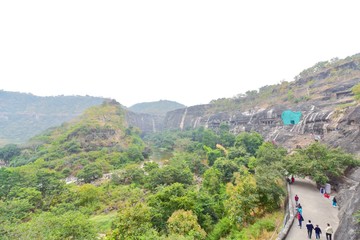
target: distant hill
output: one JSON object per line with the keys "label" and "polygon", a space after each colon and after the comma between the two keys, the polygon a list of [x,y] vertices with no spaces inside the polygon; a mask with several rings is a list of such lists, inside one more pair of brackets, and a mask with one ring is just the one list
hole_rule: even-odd
{"label": "distant hill", "polygon": [[163,100],[159,100],[161,101],[149,102],[139,103],[132,106],[128,109],[130,110],[137,113],[144,113],[156,115],[160,115],[164,116],[167,112],[172,111],[178,109],[185,108],[186,106],[182,104],[173,101]]}
{"label": "distant hill", "polygon": [[[60,169],[67,167],[73,170],[66,174],[76,172],[84,166],[97,159],[103,164],[101,161],[112,161],[111,164],[120,165],[126,162],[136,159],[135,155],[139,155],[142,161],[141,151],[137,153],[137,149],[145,147],[139,135],[140,132],[135,128],[129,127],[126,118],[126,110],[118,103],[114,101],[106,101],[99,105],[91,107],[87,109],[80,115],[71,120],[60,125],[47,130],[36,136],[31,138],[27,143],[22,145],[23,150],[22,155],[15,159],[12,165],[22,165],[40,158],[53,162]],[[135,159],[126,159],[127,149],[135,144],[136,146],[136,154],[130,155]],[[120,158],[119,152],[124,152],[124,156]]]}
{"label": "distant hill", "polygon": [[63,96],[41,97],[26,93],[12,92],[0,90],[0,146],[10,143],[15,143],[17,144],[26,142],[31,137],[51,127],[58,126],[67,121],[81,114],[86,109],[92,106],[99,105],[107,99],[98,97],[84,96]]}

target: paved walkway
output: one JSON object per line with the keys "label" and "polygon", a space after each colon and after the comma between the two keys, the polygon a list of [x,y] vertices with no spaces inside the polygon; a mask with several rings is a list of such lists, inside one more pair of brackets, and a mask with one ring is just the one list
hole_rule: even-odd
{"label": "paved walkway", "polygon": [[[322,231],[320,239],[326,239],[325,230],[328,222],[334,228],[334,233],[337,228],[339,223],[338,214],[338,207],[334,208],[332,205],[332,198],[334,195],[333,191],[330,195],[331,195],[330,199],[325,198],[316,187],[316,185],[311,181],[307,179],[302,179],[296,178],[294,183],[290,185],[290,195],[294,207],[295,203],[294,196],[297,194],[299,197],[299,201],[303,209],[303,216],[304,220],[302,224],[302,230],[298,225],[298,221],[295,217],[293,224],[288,233],[286,240],[299,240],[308,239],[307,235],[306,224],[310,219],[315,228],[317,223]],[[315,234],[313,230],[312,239],[315,239]],[[332,240],[336,240],[333,233]]]}

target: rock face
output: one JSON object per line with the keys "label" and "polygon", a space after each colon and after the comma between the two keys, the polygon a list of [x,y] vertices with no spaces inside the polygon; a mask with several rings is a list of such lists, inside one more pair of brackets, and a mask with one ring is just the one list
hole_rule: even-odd
{"label": "rock face", "polygon": [[131,126],[133,126],[139,128],[142,132],[144,134],[157,132],[163,130],[163,119],[165,119],[161,116],[152,115],[148,114],[136,113],[129,111],[126,112],[126,117],[127,123]]}
{"label": "rock face", "polygon": [[[264,109],[255,109],[248,111],[235,110],[227,112],[209,112],[211,105],[194,106],[170,112],[166,115],[163,124],[163,129],[184,129],[200,127],[209,128],[215,130],[223,123],[230,125],[230,131],[237,134],[243,131],[256,131],[260,133],[269,141],[274,141],[290,149],[298,145],[306,145],[311,142],[316,140],[320,140],[335,146],[340,146],[348,151],[356,154],[360,154],[360,147],[359,149],[360,137],[359,133],[360,127],[360,106],[345,108],[341,110],[336,109],[340,104],[349,103],[355,104],[354,100],[350,98],[341,99],[341,100],[309,102],[302,105],[292,106],[281,105],[271,107]],[[281,116],[285,110],[300,111],[302,115],[301,121],[295,125],[284,125]],[[347,144],[350,142],[355,144]]]}
{"label": "rock face", "polygon": [[360,168],[356,168],[351,171],[348,175],[348,177],[344,177],[343,181],[340,185],[340,190],[338,194],[338,201],[340,210],[339,215],[340,222],[337,231],[335,232],[334,239],[341,239],[356,240],[360,239],[360,224],[354,215],[360,208],[360,172]]}

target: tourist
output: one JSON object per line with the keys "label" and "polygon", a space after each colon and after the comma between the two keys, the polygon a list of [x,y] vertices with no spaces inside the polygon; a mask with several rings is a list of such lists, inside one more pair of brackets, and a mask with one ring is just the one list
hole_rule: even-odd
{"label": "tourist", "polygon": [[286,177],[286,182],[287,180],[288,184],[291,184],[291,181],[289,177]]}
{"label": "tourist", "polygon": [[337,205],[337,201],[334,195],[332,202],[333,207],[336,207]]}
{"label": "tourist", "polygon": [[326,239],[328,240],[332,240],[333,229],[328,222],[326,230]]}
{"label": "tourist", "polygon": [[299,198],[297,194],[295,196],[295,200],[296,205],[297,207],[298,203]]}
{"label": "tourist", "polygon": [[309,239],[311,239],[312,234],[312,230],[314,229],[313,223],[312,225],[311,221],[310,219],[306,225],[307,230]]}
{"label": "tourist", "polygon": [[316,239],[320,239],[320,235],[322,232],[318,225],[317,224],[314,230],[315,230],[315,235]]}
{"label": "tourist", "polygon": [[301,214],[299,212],[297,213],[297,217],[299,224],[301,230],[302,227],[302,221],[304,220]]}
{"label": "tourist", "polygon": [[302,216],[303,213],[301,204],[299,203],[297,206],[297,212],[299,212]]}
{"label": "tourist", "polygon": [[295,179],[293,175],[291,178],[291,183],[294,183]]}

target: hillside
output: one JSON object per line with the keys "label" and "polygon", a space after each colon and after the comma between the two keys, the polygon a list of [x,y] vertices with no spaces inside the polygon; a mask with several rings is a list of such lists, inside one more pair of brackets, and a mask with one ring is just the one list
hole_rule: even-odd
{"label": "hillside", "polygon": [[[329,182],[339,191],[340,224],[335,237],[341,239],[357,239],[359,226],[354,215],[359,209],[359,159],[343,150],[359,155],[360,108],[358,101],[360,94],[360,67],[359,54],[345,59],[337,59],[320,63],[304,71],[292,82],[263,87],[258,91],[250,91],[235,98],[214,100],[211,104],[187,107],[171,111],[164,116],[129,111],[114,101],[107,101],[98,106],[93,106],[71,121],[46,131],[20,146],[10,145],[0,149],[0,181],[8,183],[0,189],[0,235],[5,239],[163,239],[207,239],[211,240],[228,239],[269,239],[277,234],[283,223],[283,206],[286,195],[285,178],[292,175],[312,178],[319,186]],[[298,113],[288,115],[282,115],[290,110]]]}
{"label": "hillside", "polygon": [[[238,134],[242,132],[255,131],[261,133],[266,140],[285,147],[290,151],[303,148],[315,142],[320,142],[333,147],[340,147],[350,153],[360,156],[360,107],[359,103],[360,95],[360,53],[343,59],[333,59],[329,61],[320,62],[305,70],[295,77],[295,81],[262,87],[257,91],[249,91],[234,98],[227,98],[215,100],[210,104],[193,106],[168,112],[161,125],[153,128],[161,128],[165,130],[176,130],[195,129],[202,127],[218,132],[223,124],[228,125],[231,133]],[[338,179],[333,183],[338,185],[340,203],[343,207],[339,216],[341,223],[335,237],[342,239],[358,239],[360,228],[358,221],[354,218],[354,213],[360,208],[360,204],[357,197],[360,193],[359,182],[360,175],[358,170],[354,169],[342,179]],[[282,114],[288,111],[297,112],[301,116],[298,122],[294,120],[294,124],[285,124]],[[141,129],[141,125],[136,125]]]}
{"label": "hillside", "polygon": [[[224,140],[224,147],[232,147],[236,138],[224,131],[221,136],[209,130],[200,129],[195,131],[159,134],[149,137],[146,144],[140,137],[140,132],[128,124],[126,117],[126,110],[114,101],[90,108],[83,114],[74,120],[35,137],[20,148],[8,148],[0,149],[0,158],[8,165],[0,169],[0,180],[7,183],[0,191],[0,234],[5,239],[93,239],[105,235],[109,239],[178,239],[183,237],[201,239],[214,230],[215,226],[224,215],[225,207],[234,208],[229,197],[236,198],[238,188],[225,184],[230,182],[235,171],[239,171],[244,164],[242,160],[235,160],[239,155],[237,147],[232,150],[231,160],[225,159],[225,155],[216,149],[216,140]],[[266,180],[271,186],[276,201],[257,203],[259,200],[254,201],[255,206],[259,206],[256,212],[256,220],[269,227],[261,226],[260,231],[269,234],[266,229],[272,232],[280,221],[274,221],[282,213],[278,210],[281,200],[283,184],[276,175],[272,180]],[[151,161],[151,152],[166,149],[170,154],[168,159],[163,161]],[[236,176],[238,182],[246,178],[254,184],[249,185],[252,190],[262,191],[255,184],[255,178],[263,183],[265,176]],[[244,209],[245,224],[255,224],[253,217]],[[178,231],[175,225],[182,224],[185,216],[186,231]],[[261,135],[250,135],[259,142],[252,149],[258,148],[262,142]],[[222,158],[216,161],[214,157],[207,163],[207,154]],[[240,149],[242,155],[255,154]],[[243,230],[243,234],[251,235],[253,233]],[[269,214],[266,220],[262,217],[265,213]],[[234,213],[229,213],[229,218],[235,217]],[[225,194],[225,188],[232,192]],[[198,179],[204,178],[204,184]],[[235,234],[240,234],[241,228]]]}
{"label": "hillside", "polygon": [[[0,181],[6,183],[0,190],[0,234],[3,239],[138,239],[181,239],[218,240],[222,238],[239,239],[268,239],[276,234],[283,224],[283,212],[282,207],[285,195],[285,179],[283,173],[302,175],[310,173],[313,178],[320,183],[324,183],[332,176],[343,172],[348,167],[359,164],[353,157],[337,149],[331,149],[320,144],[315,144],[287,158],[287,149],[265,141],[261,135],[256,132],[236,134],[229,133],[229,125],[222,124],[217,132],[203,127],[178,131],[165,131],[147,135],[141,139],[139,130],[128,123],[128,111],[114,101],[89,108],[80,116],[33,138],[26,145],[18,146],[13,145],[0,148],[0,158],[6,165],[0,169]],[[321,162],[334,164],[331,168],[313,168]],[[310,156],[315,151],[322,155],[316,159]]]}
{"label": "hillside", "polygon": [[159,100],[161,101],[149,102],[139,103],[129,107],[129,111],[130,110],[136,113],[143,113],[156,115],[165,116],[167,112],[186,107],[185,105],[173,101],[165,100]]}
{"label": "hillside", "polygon": [[[138,130],[129,127],[126,120],[125,111],[119,103],[113,102],[105,102],[100,105],[89,108],[81,115],[62,125],[53,129],[49,129],[44,133],[31,138],[26,144],[22,145],[22,154],[16,158],[12,160],[11,165],[15,166],[27,164],[38,159],[42,159],[46,161],[51,161],[57,171],[62,171],[66,169],[64,177],[75,176],[77,172],[91,162],[96,161],[101,156],[103,167],[108,168],[108,163],[104,163],[110,161],[112,165],[116,165],[126,164],[126,150],[136,143],[136,148],[143,149],[144,147],[140,138]],[[100,151],[106,149],[106,155]],[[123,157],[121,152],[124,152]],[[144,158],[140,157],[141,161]]]}
{"label": "hillside", "polygon": [[41,97],[30,94],[16,92],[12,92],[0,90],[0,146],[10,143],[25,143],[30,137],[34,136],[51,127],[58,126],[67,121],[81,114],[86,109],[92,106],[101,104],[106,99],[97,97],[85,96],[67,96]]}
{"label": "hillside", "polygon": [[[183,129],[205,127],[217,131],[222,122],[228,124],[231,132],[236,133],[253,130],[262,133],[266,140],[275,141],[291,149],[298,145],[305,146],[314,141],[315,137],[320,138],[333,146],[341,146],[350,152],[360,154],[360,149],[357,144],[348,145],[348,141],[359,142],[359,106],[356,97],[359,93],[360,73],[360,53],[344,59],[335,59],[318,63],[312,67],[305,70],[295,77],[295,81],[266,86],[254,91],[249,91],[234,98],[227,98],[214,100],[209,104],[192,106],[168,112],[160,126],[154,127],[165,129]],[[299,124],[283,124],[282,113],[288,110],[301,113]],[[139,129],[143,127],[138,124]]]}

